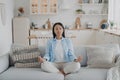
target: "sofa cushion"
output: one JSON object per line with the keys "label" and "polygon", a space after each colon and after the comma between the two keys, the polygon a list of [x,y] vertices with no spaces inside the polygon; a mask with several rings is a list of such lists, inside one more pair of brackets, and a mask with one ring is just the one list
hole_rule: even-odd
{"label": "sofa cushion", "polygon": [[[40,50],[39,50],[38,46],[34,45],[31,46],[19,47],[18,46],[14,47],[16,46],[12,47],[12,49],[10,55],[10,61],[11,65],[14,65],[15,63],[16,67],[35,67],[37,63],[38,65],[36,66],[40,66],[38,62],[37,59],[37,58],[40,54]],[[28,64],[25,64],[26,62]],[[23,62],[24,64],[22,64]]]}
{"label": "sofa cushion", "polygon": [[100,46],[109,48],[113,48],[114,49],[114,53],[116,58],[117,61],[117,59],[120,54],[120,49],[119,44],[113,44],[115,43],[111,44],[113,43],[109,44],[101,44]]}
{"label": "sofa cushion", "polygon": [[15,64],[15,67],[40,67],[40,63],[38,61],[38,56],[41,54],[38,52],[34,52],[32,53],[27,53],[17,54],[13,54],[12,57]]}
{"label": "sofa cushion", "polygon": [[79,72],[74,73],[70,74],[65,77],[65,80],[106,80],[107,74],[108,69],[100,69],[94,68],[96,69],[92,68],[81,67],[81,70],[80,68]]}
{"label": "sofa cushion", "polygon": [[120,49],[119,44],[100,44],[99,46],[110,48],[113,48],[114,49],[114,53],[116,56],[120,54]]}
{"label": "sofa cushion", "polygon": [[19,53],[17,54],[23,53],[36,52],[40,52],[39,49],[37,45],[29,45],[31,46],[19,47],[12,47],[12,53],[14,54]]}
{"label": "sofa cushion", "polygon": [[79,57],[77,56],[82,56],[82,61],[80,62],[81,64],[81,66],[86,66],[87,64],[87,58],[88,60],[87,56],[87,52],[86,49],[90,47],[99,47],[112,48],[114,49],[114,53],[116,56],[120,54],[120,51],[119,44],[100,44],[98,45],[80,45],[76,47],[74,47],[74,51],[76,56]]}
{"label": "sofa cushion", "polygon": [[0,75],[0,80],[64,80],[64,76],[62,74],[58,73],[48,73],[44,72],[39,68],[18,68],[12,67],[10,68],[6,71]]}
{"label": "sofa cushion", "polygon": [[113,66],[114,64],[115,57],[114,54],[114,49],[112,48],[98,47],[89,47],[88,49],[87,47],[87,52],[88,62],[87,60],[88,67],[101,68],[109,68]]}
{"label": "sofa cushion", "polygon": [[81,63],[80,61],[81,65],[82,66],[86,66],[87,64],[87,55],[85,46],[77,46],[79,47],[75,47],[74,50],[76,57],[81,56],[82,58]]}

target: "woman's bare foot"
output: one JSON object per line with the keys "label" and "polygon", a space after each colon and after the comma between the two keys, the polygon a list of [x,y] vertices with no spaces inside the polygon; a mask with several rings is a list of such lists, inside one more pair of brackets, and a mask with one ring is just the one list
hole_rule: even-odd
{"label": "woman's bare foot", "polygon": [[66,73],[62,70],[64,69],[61,69],[60,72],[61,73],[65,76],[69,74],[71,73]]}
{"label": "woman's bare foot", "polygon": [[65,74],[63,70],[62,68],[60,71],[60,74],[61,72],[64,76]]}
{"label": "woman's bare foot", "polygon": [[38,62],[42,63],[46,60],[40,56],[38,58]]}
{"label": "woman's bare foot", "polygon": [[63,76],[66,76],[71,73],[67,73]]}

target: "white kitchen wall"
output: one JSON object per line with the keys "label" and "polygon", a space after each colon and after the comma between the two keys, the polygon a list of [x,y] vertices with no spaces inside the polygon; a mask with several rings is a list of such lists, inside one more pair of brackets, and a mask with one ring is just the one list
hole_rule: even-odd
{"label": "white kitchen wall", "polygon": [[[45,25],[45,23],[48,19],[49,17],[52,23],[59,22],[61,22],[67,25],[69,25],[69,26],[74,24],[75,20],[76,17],[74,16],[76,16],[75,11],[74,11],[77,5],[74,4],[76,4],[78,0],[67,0],[70,2],[66,3],[67,5],[69,3],[70,7],[71,8],[67,10],[63,10],[59,9],[58,12],[58,14],[54,15],[30,15],[30,10],[29,5],[30,7],[30,2],[29,1],[31,0],[21,0],[23,1],[19,0],[14,0],[15,2],[15,8],[14,13],[15,11],[15,16],[19,15],[16,13],[18,12],[17,9],[21,6],[25,8],[25,16],[28,16],[29,17],[31,21],[35,22],[35,23],[39,25],[37,26],[42,26],[44,23]],[[60,8],[60,6],[61,0],[58,0],[59,4],[58,4]]]}
{"label": "white kitchen wall", "polygon": [[[20,7],[24,7],[25,11],[24,17],[25,16],[29,17],[30,21],[35,23],[35,25],[36,23],[38,27],[41,27],[46,22],[49,17],[52,23],[58,22],[62,22],[65,26],[66,25],[70,27],[74,27],[75,23],[75,20],[78,15],[77,15],[75,11],[76,9],[80,9],[81,8],[79,4],[78,5],[78,0],[65,0],[66,3],[64,3],[68,6],[69,6],[70,9],[64,10],[65,9],[60,9],[61,3],[62,5],[61,1],[63,0],[58,0],[58,8],[59,6],[58,10],[58,14],[54,15],[30,15],[30,0],[14,0],[15,2],[15,8],[14,12],[16,17],[18,14],[18,10],[16,10]],[[98,27],[101,20],[102,19],[107,17],[103,16],[103,17],[97,15],[93,16],[89,15],[91,16],[82,16],[81,19],[82,26],[85,27],[86,25],[86,23],[90,22],[95,25],[92,26],[94,27]],[[90,6],[92,10],[93,9],[95,8],[97,7],[95,5],[94,8],[92,7],[94,6]],[[88,5],[87,7],[90,9]],[[98,10],[99,12],[99,9]]]}
{"label": "white kitchen wall", "polygon": [[107,20],[113,21],[117,26],[117,28],[118,26],[120,30],[120,3],[119,5],[120,1],[120,0],[110,0],[109,9],[109,19]]}
{"label": "white kitchen wall", "polygon": [[6,24],[5,25],[1,25],[0,28],[0,55],[7,53],[10,49],[10,47],[12,43],[12,19],[14,14],[13,13],[14,8],[13,10],[14,3],[13,0],[0,0],[0,3],[4,3],[5,5],[5,11],[6,15],[5,13],[6,17],[5,15],[6,19]]}

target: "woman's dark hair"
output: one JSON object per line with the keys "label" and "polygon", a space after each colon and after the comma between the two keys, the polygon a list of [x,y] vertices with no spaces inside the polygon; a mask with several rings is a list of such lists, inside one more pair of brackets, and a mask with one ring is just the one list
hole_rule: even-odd
{"label": "woman's dark hair", "polygon": [[62,23],[58,22],[54,24],[52,29],[53,37],[54,39],[56,36],[56,35],[54,31],[54,29],[56,25],[60,25],[63,29],[62,37],[66,38],[65,37],[65,29]]}

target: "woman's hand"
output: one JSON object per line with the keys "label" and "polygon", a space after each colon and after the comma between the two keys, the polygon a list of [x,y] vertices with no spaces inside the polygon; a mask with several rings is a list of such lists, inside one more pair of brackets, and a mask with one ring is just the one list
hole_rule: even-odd
{"label": "woman's hand", "polygon": [[45,60],[45,59],[40,56],[38,58],[38,62],[42,63],[47,60]]}
{"label": "woman's hand", "polygon": [[80,55],[76,60],[75,58],[75,62],[79,62],[83,59],[82,58]]}

